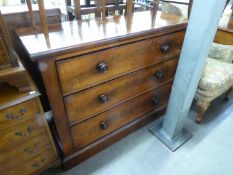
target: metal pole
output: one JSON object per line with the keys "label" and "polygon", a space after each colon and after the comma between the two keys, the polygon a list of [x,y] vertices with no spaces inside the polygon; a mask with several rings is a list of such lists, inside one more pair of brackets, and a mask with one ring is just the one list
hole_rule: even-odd
{"label": "metal pole", "polygon": [[180,59],[174,81],[164,121],[160,124],[150,129],[151,132],[170,149],[174,151],[192,137],[192,134],[187,131],[184,127],[184,123],[190,109],[191,105],[193,99],[202,73],[207,59],[209,50],[213,41],[215,34],[217,30],[218,24],[222,14],[227,0],[194,0],[192,10],[189,21],[184,42],[181,53]]}

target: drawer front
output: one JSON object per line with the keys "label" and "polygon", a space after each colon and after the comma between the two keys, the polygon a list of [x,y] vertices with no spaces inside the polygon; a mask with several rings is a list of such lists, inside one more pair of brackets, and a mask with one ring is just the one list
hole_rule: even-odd
{"label": "drawer front", "polygon": [[50,147],[47,149],[39,155],[36,156],[31,159],[28,160],[24,162],[22,162],[16,166],[8,169],[3,172],[4,174],[5,175],[22,175],[22,170],[24,175],[32,175],[37,174],[43,171],[49,166],[56,161],[56,154],[54,154],[54,150]]}
{"label": "drawer front", "polygon": [[2,38],[0,38],[0,67],[11,63],[10,62],[8,55],[6,51],[6,49],[3,42]]}
{"label": "drawer front", "polygon": [[107,110],[116,105],[143,92],[148,91],[173,78],[176,70],[178,59],[171,59],[171,60],[152,66],[146,68],[121,77],[113,80],[85,90],[70,96],[66,97],[65,100],[66,109],[68,116],[70,124],[80,122],[106,110]]}
{"label": "drawer front", "polygon": [[41,152],[47,147],[51,145],[49,138],[47,134],[47,133],[44,132],[40,134],[35,136],[35,137],[24,143],[18,146],[8,150],[1,151],[0,162],[0,170],[3,169],[19,165],[23,161],[33,157]]}
{"label": "drawer front", "polygon": [[35,117],[35,115],[40,113],[40,108],[39,108],[37,100],[33,99],[19,104],[5,109],[0,111],[0,129],[7,128],[8,128],[21,122],[27,119]]}
{"label": "drawer front", "polygon": [[71,131],[75,148],[80,149],[96,140],[121,127],[134,120],[144,114],[148,112],[152,111],[162,105],[166,104],[168,100],[172,83],[168,83],[161,87],[155,89],[128,101],[108,111],[102,113],[93,118],[81,123],[76,125],[71,128]]}
{"label": "drawer front", "polygon": [[120,76],[140,69],[154,64],[166,59],[176,57],[180,54],[184,36],[184,31],[179,32],[167,35],[153,38],[129,44],[97,52],[74,58],[67,60],[57,62],[57,67],[63,93],[66,95],[70,93],[78,91]]}
{"label": "drawer front", "polygon": [[0,146],[0,151],[3,151],[8,150],[15,146],[20,144],[31,138],[45,129],[44,126],[44,122],[42,118],[39,115],[34,118],[28,120],[18,125],[14,125],[13,127],[2,130],[1,129]]}

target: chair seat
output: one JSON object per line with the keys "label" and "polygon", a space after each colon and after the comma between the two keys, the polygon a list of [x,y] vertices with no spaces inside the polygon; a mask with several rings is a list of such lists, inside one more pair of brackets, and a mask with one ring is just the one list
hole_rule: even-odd
{"label": "chair seat", "polygon": [[201,79],[199,83],[199,89],[203,90],[201,91],[206,91],[213,92],[227,90],[227,88],[233,86],[233,64],[222,62],[211,58],[207,58],[207,63]]}

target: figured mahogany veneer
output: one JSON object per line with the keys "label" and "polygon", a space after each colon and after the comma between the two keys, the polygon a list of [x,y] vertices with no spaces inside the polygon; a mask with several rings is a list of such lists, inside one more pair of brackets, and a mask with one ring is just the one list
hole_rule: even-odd
{"label": "figured mahogany veneer", "polygon": [[[92,86],[106,81],[120,76],[149,66],[160,62],[166,59],[176,57],[179,55],[183,39],[184,31],[176,33],[167,35],[141,41],[121,46],[90,54],[62,61],[58,61],[57,65],[59,77],[61,84],[62,90],[65,95],[70,93],[79,91]],[[108,67],[107,68],[106,72],[99,67],[101,63]]]}
{"label": "figured mahogany veneer", "polygon": [[[32,91],[28,91],[20,92],[14,87],[12,87],[6,84],[0,84],[0,135],[1,133],[0,142],[0,174],[9,175],[21,175],[23,170],[24,175],[36,174],[40,173],[49,167],[57,163],[58,159],[57,152],[46,121],[40,102],[38,95],[39,95],[31,81],[30,83]],[[39,161],[40,157],[45,157],[43,162]],[[33,164],[32,160],[36,160]],[[39,165],[34,165],[36,162]]]}
{"label": "figured mahogany veneer", "polygon": [[107,134],[121,127],[138,118],[144,114],[149,112],[156,108],[157,108],[167,103],[168,99],[170,93],[171,83],[169,83],[164,86],[155,89],[147,93],[143,94],[120,105],[112,109],[102,113],[87,121],[79,124],[71,128],[72,135],[74,143],[75,148],[78,150],[85,146]]}
{"label": "figured mahogany veneer", "polygon": [[[32,117],[35,117],[36,114],[40,114],[40,112],[38,104],[35,100],[31,100],[24,102],[19,104],[19,105],[7,108],[0,111],[1,119],[0,117],[0,122],[1,124],[0,129],[5,129],[3,128],[8,127],[19,123],[28,119]],[[1,106],[0,108],[1,110]]]}
{"label": "figured mahogany veneer", "polygon": [[158,12],[156,19],[152,19],[153,15],[149,12],[141,12],[126,16],[118,16],[102,19],[66,22],[49,26],[49,34],[46,38],[41,32],[36,33],[30,28],[24,28],[17,31],[19,49],[23,55],[26,55],[24,62],[30,65],[37,65],[38,70],[42,76],[46,90],[54,117],[59,140],[63,153],[63,167],[69,168],[81,162],[140,127],[155,119],[159,116],[164,113],[169,96],[171,87],[184,37],[187,22],[176,16],[165,15]]}
{"label": "figured mahogany veneer", "polygon": [[3,151],[5,152],[1,152],[0,163],[0,169],[6,169],[10,167],[17,166],[18,164],[18,162],[20,162],[28,160],[28,158],[31,158],[37,155],[47,147],[50,147],[50,143],[51,144],[46,132],[44,132],[37,134],[37,135],[28,141],[16,147],[13,148],[15,149],[7,149]]}
{"label": "figured mahogany veneer", "polygon": [[106,110],[140,94],[150,90],[161,85],[161,84],[166,83],[172,79],[173,79],[176,69],[178,59],[172,59],[146,68],[129,74],[88,89],[64,98],[68,117],[71,125],[77,122],[80,122]]}
{"label": "figured mahogany veneer", "polygon": [[21,175],[23,170],[23,174],[37,174],[45,169],[45,167],[47,167],[51,165],[51,162],[56,162],[57,158],[58,157],[54,154],[54,150],[50,147],[49,147],[39,154],[30,159],[25,162],[22,162],[17,166],[12,167],[12,168],[2,172],[4,173],[2,174],[11,175]]}

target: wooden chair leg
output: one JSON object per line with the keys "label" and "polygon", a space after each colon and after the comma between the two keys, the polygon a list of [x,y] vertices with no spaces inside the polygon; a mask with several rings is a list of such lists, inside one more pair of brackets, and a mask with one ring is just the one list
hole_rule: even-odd
{"label": "wooden chair leg", "polygon": [[233,88],[232,87],[226,92],[225,97],[225,101],[229,101],[231,94],[233,94]]}
{"label": "wooden chair leg", "polygon": [[210,102],[203,102],[197,101],[196,104],[197,105],[199,109],[198,114],[196,118],[196,123],[200,124],[201,123],[202,123],[204,116],[203,115],[210,105]]}

